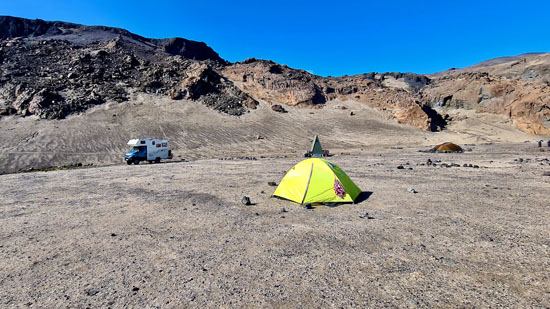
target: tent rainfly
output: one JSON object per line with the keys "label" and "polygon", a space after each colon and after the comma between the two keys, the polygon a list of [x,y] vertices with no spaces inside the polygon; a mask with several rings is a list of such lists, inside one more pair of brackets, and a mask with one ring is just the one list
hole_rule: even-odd
{"label": "tent rainfly", "polygon": [[313,140],[311,148],[310,153],[312,157],[321,157],[323,156],[323,152],[320,141],[317,135],[315,135]]}
{"label": "tent rainfly", "polygon": [[333,163],[327,160],[319,158],[311,158],[302,161],[295,165],[283,178],[281,182],[273,194],[273,196],[285,199],[301,204],[343,203],[350,202],[354,202],[361,191],[346,174],[346,173]]}

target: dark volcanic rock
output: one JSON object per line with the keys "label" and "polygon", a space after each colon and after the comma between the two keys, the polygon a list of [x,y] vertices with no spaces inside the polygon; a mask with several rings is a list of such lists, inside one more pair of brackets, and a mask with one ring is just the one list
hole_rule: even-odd
{"label": "dark volcanic rock", "polygon": [[35,20],[26,19],[7,16],[0,16],[0,39],[19,37],[39,36],[48,33],[53,34],[57,34],[60,32],[55,25],[57,23],[47,22],[39,19]]}
{"label": "dark volcanic rock", "polygon": [[287,112],[282,106],[278,104],[273,104],[275,105],[271,105],[271,109],[276,112],[283,113],[287,113]]}
{"label": "dark volcanic rock", "polygon": [[227,63],[205,44],[179,38],[159,40],[144,38],[122,29],[97,26],[91,27],[69,23],[32,20],[4,16],[0,18],[0,101],[0,115],[33,115],[49,119],[59,119],[71,114],[84,111],[90,107],[110,101],[125,102],[132,91],[166,95],[175,100],[186,99],[198,101],[218,111],[232,115],[241,115],[249,108],[255,108],[258,102],[221,76],[216,70]]}
{"label": "dark volcanic rock", "polygon": [[241,203],[244,205],[250,205],[252,204],[250,198],[246,196],[243,196],[241,200]]}
{"label": "dark volcanic rock", "polygon": [[217,53],[209,47],[203,42],[199,42],[187,40],[182,38],[173,38],[169,39],[164,39],[158,40],[160,46],[162,46],[167,53],[174,55],[179,55],[189,59],[202,60],[213,60],[225,63],[225,61],[219,57]]}
{"label": "dark volcanic rock", "polygon": [[127,41],[139,46],[165,52],[171,55],[181,56],[187,59],[204,60],[210,60],[222,63],[227,63],[218,54],[204,43],[181,38],[159,39],[151,39],[142,37],[123,29],[111,27],[99,26],[86,26],[72,23],[56,21],[46,21],[38,19],[34,20],[8,16],[0,16],[0,39],[22,38],[37,39],[42,39],[46,40],[51,39],[65,40],[75,44],[83,45],[94,42],[108,41],[117,38]]}

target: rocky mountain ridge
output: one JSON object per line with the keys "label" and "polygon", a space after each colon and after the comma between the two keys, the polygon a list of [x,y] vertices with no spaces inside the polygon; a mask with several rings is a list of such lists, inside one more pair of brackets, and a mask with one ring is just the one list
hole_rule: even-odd
{"label": "rocky mountain ridge", "polygon": [[62,22],[51,22],[4,16],[0,18],[0,115],[35,115],[47,119],[59,119],[109,101],[124,102],[133,92],[154,93],[168,96],[174,100],[194,100],[228,115],[238,116],[256,108],[258,104],[267,104],[276,112],[285,112],[284,106],[295,106],[309,108],[322,108],[326,102],[336,99],[358,101],[385,112],[401,123],[432,131],[442,130],[449,121],[461,121],[447,116],[448,111],[459,108],[506,115],[523,131],[534,134],[550,134],[550,103],[548,96],[550,89],[550,54],[530,54],[496,60],[468,68],[448,71],[428,76],[409,73],[369,73],[351,76],[323,77],[265,60],[252,59],[230,64],[204,43],[179,38],[165,39],[147,39],[122,29],[99,26],[86,26]]}
{"label": "rocky mountain ridge", "polygon": [[178,38],[158,40],[144,38],[116,28],[82,26],[68,23],[36,21],[10,17],[0,17],[0,64],[0,114],[34,115],[48,119],[58,119],[108,101],[126,102],[129,92],[159,93],[169,95],[173,98],[198,100],[215,109],[234,115],[241,115],[247,108],[254,108],[257,103],[217,73],[217,68],[227,64],[214,51],[203,43]]}

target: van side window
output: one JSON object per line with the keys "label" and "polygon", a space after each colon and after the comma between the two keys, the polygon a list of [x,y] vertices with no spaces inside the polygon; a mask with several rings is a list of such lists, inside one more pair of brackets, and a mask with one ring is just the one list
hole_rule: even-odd
{"label": "van side window", "polygon": [[140,144],[145,144],[146,142],[145,141],[141,141]]}
{"label": "van side window", "polygon": [[162,147],[167,147],[167,143],[162,143]]}
{"label": "van side window", "polygon": [[159,148],[161,147],[161,144],[157,144],[156,147]]}
{"label": "van side window", "polygon": [[152,145],[155,145],[155,141],[152,141]]}

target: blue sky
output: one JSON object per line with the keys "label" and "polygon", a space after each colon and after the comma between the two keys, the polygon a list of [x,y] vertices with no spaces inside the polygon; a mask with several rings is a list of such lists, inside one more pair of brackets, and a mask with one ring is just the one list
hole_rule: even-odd
{"label": "blue sky", "polygon": [[211,1],[207,0],[183,1],[99,0],[95,1],[27,0],[0,0],[0,15],[67,21],[89,25],[103,25],[123,28],[140,35],[153,38],[180,37],[205,42],[219,53],[221,57],[233,62],[252,57],[271,60],[296,68],[304,69],[322,76],[397,71],[401,72],[432,73],[455,67],[464,67],[487,59],[530,52],[550,52],[550,1],[482,1],[400,1],[348,1],[344,0],[322,1]]}

